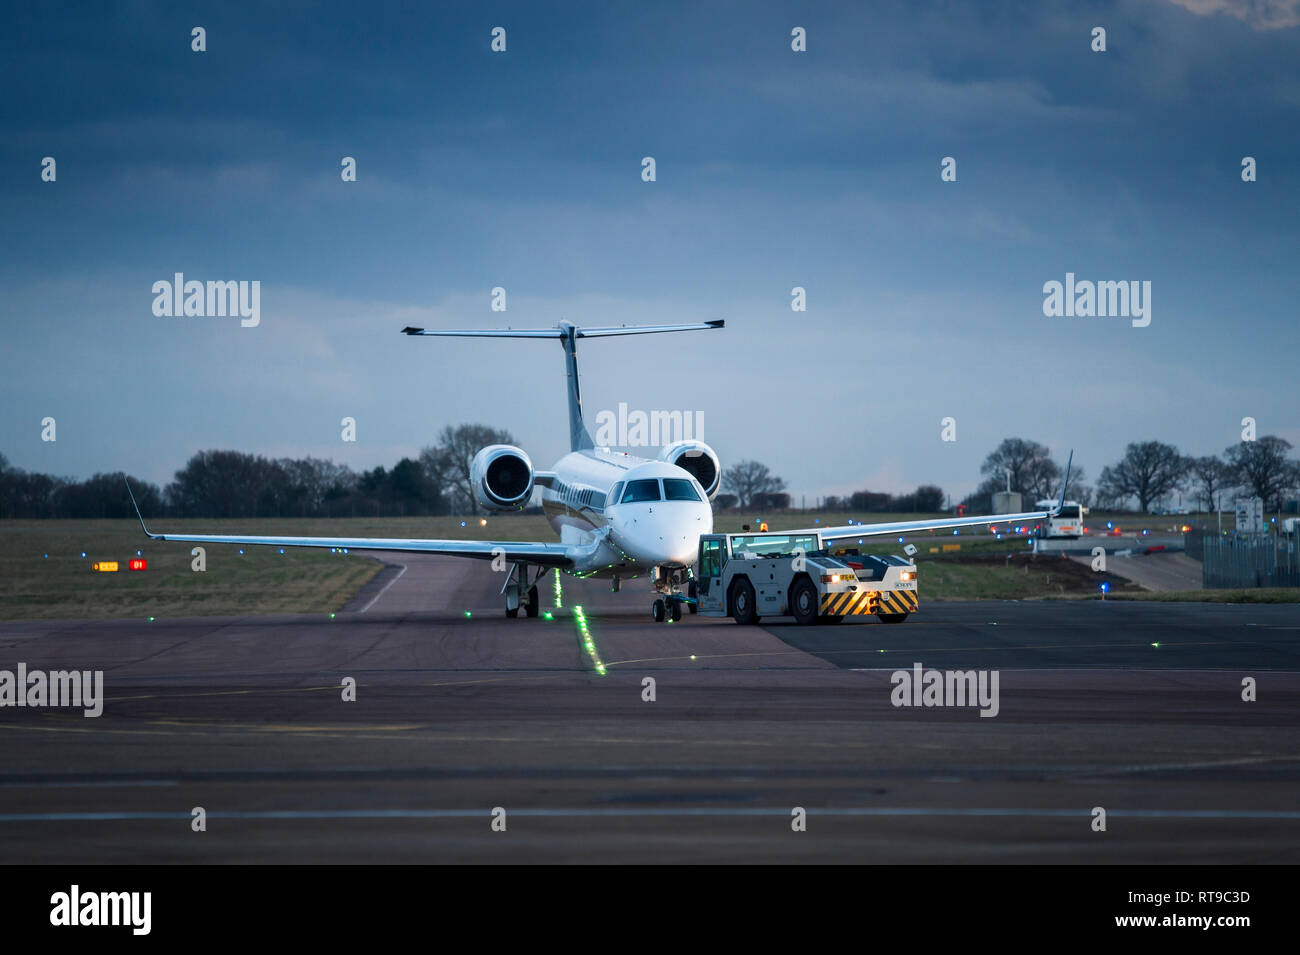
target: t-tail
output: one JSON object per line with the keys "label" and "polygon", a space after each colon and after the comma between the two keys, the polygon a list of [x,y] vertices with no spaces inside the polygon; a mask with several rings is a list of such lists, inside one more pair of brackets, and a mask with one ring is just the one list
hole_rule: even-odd
{"label": "t-tail", "polygon": [[594,442],[585,424],[582,412],[580,387],[576,355],[576,340],[588,338],[724,328],[724,320],[712,320],[700,323],[657,325],[584,327],[565,321],[550,329],[501,329],[479,330],[458,329],[452,330],[406,327],[402,331],[406,335],[460,337],[559,339],[564,349],[568,387],[569,425],[571,450],[575,451],[593,448]]}

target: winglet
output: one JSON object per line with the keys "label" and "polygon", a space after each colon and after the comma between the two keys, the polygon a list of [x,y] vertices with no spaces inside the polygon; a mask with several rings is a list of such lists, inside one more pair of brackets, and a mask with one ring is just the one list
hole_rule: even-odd
{"label": "winglet", "polygon": [[1063,508],[1066,497],[1070,473],[1072,466],[1073,449],[1071,449],[1065,472],[1060,499],[1056,507],[1052,512],[1052,516],[1058,515]]}
{"label": "winglet", "polygon": [[163,535],[155,535],[148,531],[136,501],[130,487],[129,482],[124,475],[124,481],[127,491],[140,523],[143,532],[151,539],[163,539]]}

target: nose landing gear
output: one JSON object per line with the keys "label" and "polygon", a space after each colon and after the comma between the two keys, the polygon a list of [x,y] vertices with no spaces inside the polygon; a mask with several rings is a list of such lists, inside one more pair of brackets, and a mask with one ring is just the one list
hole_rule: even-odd
{"label": "nose landing gear", "polygon": [[[688,606],[691,613],[697,612],[693,602],[694,594],[694,580],[684,581],[684,571],[665,572],[661,567],[654,570],[654,587],[662,596],[657,596],[652,605],[652,617],[655,622],[679,622],[683,614],[683,606]],[[689,599],[683,597],[681,590],[683,583],[687,584]]]}
{"label": "nose landing gear", "polygon": [[677,622],[681,619],[683,602],[678,595],[670,595],[666,597],[656,598],[652,605],[652,617],[656,623],[669,622]]}

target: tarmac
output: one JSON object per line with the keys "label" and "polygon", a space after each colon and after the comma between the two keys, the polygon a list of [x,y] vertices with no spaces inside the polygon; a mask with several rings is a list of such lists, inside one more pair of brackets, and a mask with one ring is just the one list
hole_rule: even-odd
{"label": "tarmac", "polygon": [[[0,708],[0,863],[615,862],[1296,863],[1300,854],[1300,614],[1294,605],[1175,604],[1109,601],[926,602],[908,623],[797,627],[788,618],[743,628],[730,620],[687,616],[678,624],[653,624],[648,588],[634,580],[614,595],[606,582],[542,579],[545,619],[504,618],[498,576],[482,561],[404,555],[338,615],[0,623],[0,668],[103,670],[106,702],[98,719],[68,709]],[[977,706],[898,706],[894,674],[922,667],[998,674],[998,713],[986,718]]]}

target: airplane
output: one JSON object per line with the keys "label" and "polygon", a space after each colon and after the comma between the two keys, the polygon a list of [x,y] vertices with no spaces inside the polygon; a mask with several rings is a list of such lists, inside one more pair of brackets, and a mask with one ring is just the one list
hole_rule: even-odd
{"label": "airplane", "polygon": [[[622,581],[647,576],[656,595],[650,611],[655,622],[680,620],[683,607],[696,611],[693,572],[700,537],[713,532],[712,502],[720,489],[723,472],[718,454],[702,440],[684,440],[666,445],[654,459],[596,445],[584,421],[576,356],[578,339],[725,328],[723,319],[684,324],[582,327],[564,320],[551,328],[490,330],[403,328],[407,336],[558,339],[565,353],[571,450],[549,470],[537,470],[522,447],[498,444],[482,448],[470,463],[473,492],[480,505],[498,511],[523,509],[538,489],[546,518],[559,537],[559,542],[486,541],[422,539],[179,534],[150,532],[127,484],[127,489],[144,533],[152,540],[422,553],[489,560],[505,574],[501,590],[507,618],[536,617],[541,607],[537,582],[553,568],[575,577],[611,579],[612,591],[619,592]],[[815,528],[827,540],[896,534],[995,523],[1031,522],[1052,516],[1052,510],[1016,514]]]}

